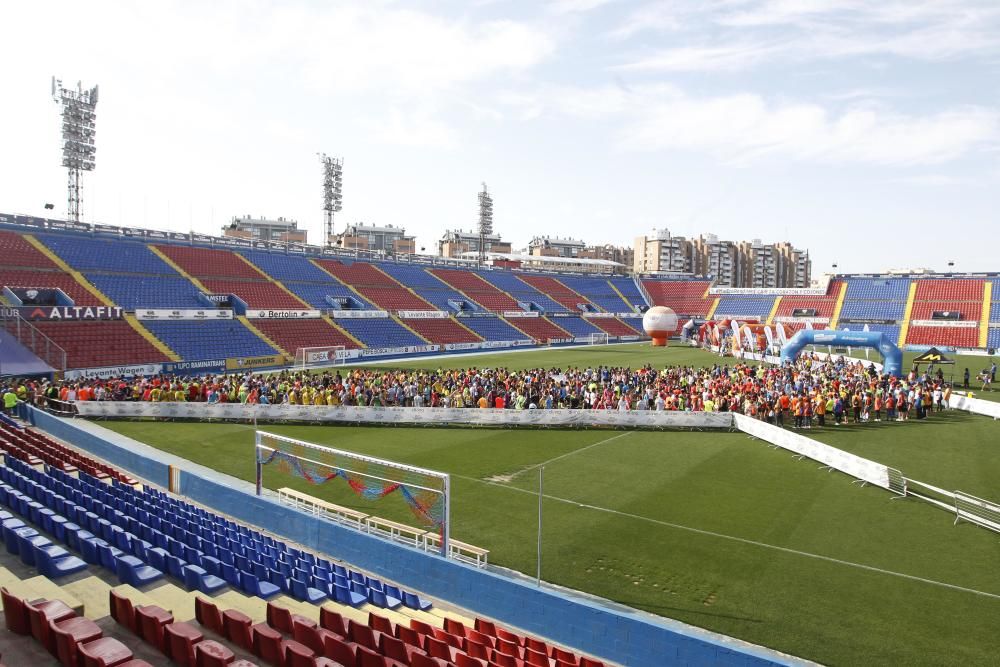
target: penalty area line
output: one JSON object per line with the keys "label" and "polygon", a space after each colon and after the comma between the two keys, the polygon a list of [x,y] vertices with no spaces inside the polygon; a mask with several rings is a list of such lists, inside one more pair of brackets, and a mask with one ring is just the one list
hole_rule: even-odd
{"label": "penalty area line", "polygon": [[[692,527],[599,506],[591,505],[560,497],[544,494],[544,498],[590,510],[607,513],[698,534],[789,554],[804,557],[909,580],[993,599],[1000,600],[1000,594],[992,593],[926,578],[827,556],[766,543],[744,538]],[[506,484],[455,474],[451,476],[515,491],[537,497],[538,493]]]}
{"label": "penalty area line", "polygon": [[520,475],[537,469],[563,459],[583,452],[593,448],[632,434],[635,431],[629,431],[571,451],[561,455],[534,465],[525,468],[517,472],[510,476],[511,481]]}

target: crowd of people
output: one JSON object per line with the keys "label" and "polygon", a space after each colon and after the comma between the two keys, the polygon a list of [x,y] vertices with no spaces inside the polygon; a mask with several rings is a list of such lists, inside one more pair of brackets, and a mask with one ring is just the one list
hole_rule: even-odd
{"label": "crowd of people", "polygon": [[782,367],[745,364],[739,361],[707,367],[626,368],[606,367],[515,370],[500,368],[401,370],[362,368],[312,373],[286,371],[272,374],[237,374],[194,377],[162,376],[67,382],[23,381],[10,388],[18,398],[51,407],[69,405],[76,401],[118,401],[280,404],[331,406],[492,408],[497,409],[651,410],[740,412],[781,426],[800,428],[851,423],[920,419],[946,408],[951,389],[942,374],[912,371],[903,379],[879,373],[873,364],[840,358],[827,363],[805,354],[794,363]]}

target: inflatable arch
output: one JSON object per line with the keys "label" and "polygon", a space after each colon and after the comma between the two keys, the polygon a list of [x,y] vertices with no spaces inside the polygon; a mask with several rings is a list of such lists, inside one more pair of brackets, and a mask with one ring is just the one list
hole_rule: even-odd
{"label": "inflatable arch", "polygon": [[789,361],[794,361],[805,346],[815,344],[843,347],[863,347],[875,349],[883,356],[884,373],[899,377],[902,371],[902,354],[897,345],[888,338],[881,332],[860,332],[845,330],[800,330],[782,347],[780,358],[782,364]]}

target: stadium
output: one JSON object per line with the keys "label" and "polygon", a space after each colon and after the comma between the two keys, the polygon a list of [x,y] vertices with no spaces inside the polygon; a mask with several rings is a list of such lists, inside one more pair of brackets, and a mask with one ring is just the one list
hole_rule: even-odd
{"label": "stadium", "polygon": [[[750,105],[759,125],[732,121],[750,94],[702,99],[665,77],[708,55],[713,78],[738,70],[717,45],[607,66],[613,77],[598,93],[545,83],[518,89],[533,57],[544,60],[560,41],[541,39],[534,31],[551,21],[569,35],[608,2],[553,0],[534,25],[478,2],[461,20],[392,5],[269,14],[278,30],[228,32],[223,20],[199,21],[188,6],[155,17],[219,30],[247,48],[206,52],[130,44],[160,68],[145,90],[134,70],[102,102],[114,124],[145,118],[150,128],[108,133],[114,179],[96,181],[97,88],[50,84],[60,117],[67,214],[25,202],[50,191],[56,160],[34,167],[35,147],[13,148],[0,176],[0,667],[660,667],[669,665],[995,665],[1000,617],[1000,398],[993,387],[1000,344],[1000,272],[885,268],[907,264],[917,241],[885,243],[884,230],[853,223],[841,239],[819,204],[811,251],[787,241],[762,243],[780,224],[740,221],[751,241],[685,238],[661,229],[597,246],[555,234],[596,234],[622,238],[653,218],[660,224],[660,201],[709,176],[711,204],[671,228],[712,216],[718,201],[760,188],[750,171],[731,174],[772,152],[790,164],[822,156],[894,166],[889,143],[908,138],[902,159],[937,168],[965,151],[982,122],[973,107],[917,118],[887,112],[861,89],[833,95],[865,101],[828,123],[815,106]],[[165,153],[183,151],[186,183],[174,188],[175,202],[218,177],[220,203],[286,200],[298,212],[296,151],[273,153],[275,145],[338,138],[358,155],[357,198],[392,224],[342,222],[344,160],[320,153],[308,163],[320,243],[292,219],[234,216],[220,230],[211,214],[171,220],[169,196],[154,214],[172,224],[147,223],[145,196],[163,196]],[[475,229],[448,229],[430,252],[396,221],[456,220],[441,173],[460,178],[493,162],[524,201],[516,205],[548,207],[530,186],[574,193],[603,187],[577,165],[601,174],[621,211],[575,201],[516,223],[485,183],[462,203]],[[461,148],[435,115],[446,101],[468,109],[480,134],[510,119],[567,124],[567,133],[504,135],[508,150],[482,140]],[[248,104],[242,89],[193,102],[197,114],[170,98],[172,67],[204,70],[203,83],[253,71],[254,93],[269,90]],[[650,8],[599,37],[592,52],[644,46],[640,37],[681,23]],[[672,171],[678,186],[643,180],[660,167],[634,154],[696,147],[724,165],[707,170],[699,158]],[[304,34],[350,46],[370,68],[342,59],[268,69],[307,49]],[[787,8],[728,14],[718,23],[747,33],[789,23]],[[240,171],[238,197],[214,162],[230,140],[242,145],[228,157],[261,171]],[[633,103],[649,121],[615,135],[597,125]],[[137,136],[178,143],[138,167]],[[872,25],[919,24],[922,14],[868,16]],[[487,94],[470,83],[478,66],[505,87]],[[111,224],[114,194],[146,184]],[[429,213],[407,200],[426,187],[437,200]],[[961,179],[920,172],[920,185],[954,185]],[[839,216],[837,186],[812,175]],[[499,233],[533,234],[522,251]],[[918,243],[958,248],[954,239],[930,235]],[[295,105],[328,105],[316,121]],[[161,102],[178,114],[153,127]],[[819,121],[822,149],[804,147]],[[953,235],[968,247],[990,236]],[[961,120],[955,146],[941,138]],[[786,46],[753,51],[762,62]],[[565,220],[538,223],[555,209]]]}

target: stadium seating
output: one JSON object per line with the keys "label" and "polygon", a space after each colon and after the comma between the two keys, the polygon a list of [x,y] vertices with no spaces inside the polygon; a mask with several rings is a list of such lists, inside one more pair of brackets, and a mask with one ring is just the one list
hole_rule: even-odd
{"label": "stadium seating", "polygon": [[72,299],[75,305],[82,306],[96,306],[105,305],[95,296],[73,279],[73,277],[62,272],[47,270],[0,269],[0,288],[5,287],[43,288],[60,289]]}
{"label": "stadium seating", "polygon": [[649,297],[652,305],[666,306],[672,309],[680,316],[695,316],[702,317],[706,316],[713,302],[713,298],[706,298],[707,291],[710,286],[710,281],[703,280],[685,281],[663,281],[645,279],[641,282]]}
{"label": "stadium seating", "polygon": [[636,336],[639,332],[627,323],[617,318],[592,318],[589,321],[606,332],[612,337],[629,336]]}
{"label": "stadium seating", "polygon": [[[880,332],[886,335],[891,342],[897,343],[901,329],[900,325],[872,324],[867,324],[869,331],[876,332]],[[837,328],[846,329],[853,331],[863,331],[864,324],[845,324]]]}
{"label": "stadium seating", "polygon": [[247,328],[238,320],[198,321],[156,321],[144,321],[145,326],[158,338],[185,360],[202,360],[271,355],[276,354],[276,350]]}
{"label": "stadium seating", "polygon": [[906,344],[947,346],[954,347],[973,348],[978,346],[979,331],[977,327],[914,326],[909,327]]}
{"label": "stadium seating", "polygon": [[543,343],[553,340],[566,339],[574,337],[569,333],[546,318],[542,317],[534,318],[517,318],[511,322],[512,325],[524,332],[529,337]]}
{"label": "stadium seating", "polygon": [[214,294],[234,294],[246,303],[250,308],[259,309],[286,309],[295,310],[305,308],[304,303],[275,284],[271,282],[260,280],[244,280],[204,279],[200,282]]}
{"label": "stadium seating", "polygon": [[343,328],[369,348],[392,348],[427,345],[426,341],[416,335],[393,319],[389,318],[370,318],[360,319],[347,318],[335,320],[337,324]]}
{"label": "stadium seating", "polygon": [[113,478],[127,484],[135,484],[136,480],[112,467],[55,441],[43,433],[32,429],[22,429],[0,422],[0,448],[22,461],[31,465],[43,463],[68,473],[77,470],[81,470],[94,477],[101,480]]}
{"label": "stadium seating", "polygon": [[41,332],[66,351],[67,361],[67,368],[85,368],[111,366],[123,364],[135,364],[164,362],[170,360],[127,323],[121,320],[107,322],[93,321],[66,321],[62,322],[40,321],[34,323]]}
{"label": "stadium seating", "polygon": [[761,322],[765,321],[770,313],[774,303],[775,296],[722,295],[714,314],[716,317],[739,318],[755,319]]}
{"label": "stadium seating", "polygon": [[988,330],[987,348],[997,349],[1000,348],[1000,328],[992,327]]}
{"label": "stadium seating", "polygon": [[354,349],[359,347],[355,341],[322,319],[306,319],[274,320],[262,319],[253,321],[253,325],[270,339],[291,355],[299,348],[325,346],[343,346],[347,349]]}
{"label": "stadium seating", "polygon": [[477,312],[481,309],[465,295],[449,286],[428,272],[424,267],[407,264],[383,263],[380,268],[400,283],[412,289],[422,298],[438,309],[449,312],[456,312],[453,302],[462,305],[458,312]]}
{"label": "stadium seating", "polygon": [[841,287],[841,281],[833,280],[829,285],[825,296],[783,296],[775,314],[776,317],[791,317],[796,310],[807,309],[815,310],[815,317],[832,318]]}
{"label": "stadium seating", "polygon": [[155,247],[188,274],[196,278],[231,278],[255,280],[263,280],[262,274],[236,254],[228,250],[214,249],[198,247],[162,244]]}
{"label": "stadium seating", "polygon": [[905,314],[905,301],[853,300],[845,300],[840,315],[841,320],[859,319],[866,320],[893,320],[898,321],[903,319]]}
{"label": "stadium seating", "polygon": [[[623,276],[612,276],[608,282],[616,288],[623,296],[628,304],[639,306],[647,305],[645,300],[635,281],[631,278]],[[632,307],[627,310],[632,310]]]}
{"label": "stadium seating", "polygon": [[44,269],[57,269],[56,265],[45,255],[23,238],[21,234],[7,231],[0,231],[0,267],[14,267]]}
{"label": "stadium seating", "polygon": [[497,269],[490,271],[485,271],[478,273],[482,278],[501,291],[511,295],[516,301],[524,303],[534,303],[538,308],[547,313],[560,312],[569,312],[566,308],[521,279],[522,273]]}
{"label": "stadium seating", "polygon": [[504,341],[525,340],[529,337],[509,324],[506,320],[498,317],[468,317],[461,320],[463,324],[474,331],[485,340],[490,341]]}
{"label": "stadium seating", "polygon": [[518,276],[521,280],[542,292],[571,312],[577,313],[582,311],[597,310],[595,306],[584,296],[571,289],[554,277],[525,274]]}
{"label": "stadium seating", "polygon": [[407,289],[393,278],[373,265],[363,262],[346,263],[334,260],[321,259],[316,262],[338,279],[354,288],[367,300],[381,309],[392,311],[401,310],[437,310],[434,306]]}
{"label": "stadium seating", "polygon": [[[574,338],[588,338],[595,333],[605,333],[604,329],[596,326],[596,320],[587,319],[577,316],[570,317],[551,318],[559,327],[567,332]],[[520,320],[515,320],[516,324],[520,324]]]}
{"label": "stadium seating", "polygon": [[327,283],[331,282],[330,276],[316,266],[306,256],[275,252],[257,251],[239,251],[241,255],[247,259],[259,269],[271,277],[287,284],[288,281],[298,282]]}
{"label": "stadium seating", "polygon": [[[629,312],[634,312],[632,305],[625,302],[612,285],[612,281],[605,277],[560,276],[559,278],[562,283],[579,294],[585,295],[589,301],[605,311],[618,313]],[[638,296],[638,303],[643,303],[642,299],[632,282],[628,280],[628,283]]]}
{"label": "stadium seating", "polygon": [[414,319],[402,319],[401,321],[431,343],[438,344],[479,342],[481,338],[451,318],[418,318]]}
{"label": "stadium seating", "polygon": [[123,273],[134,273],[152,275],[177,275],[175,270],[149,249],[146,244],[134,241],[115,239],[90,238],[78,235],[41,234],[36,237],[71,267],[82,272]]}
{"label": "stadium seating", "polygon": [[113,274],[87,273],[84,277],[116,304],[127,310],[136,310],[148,308],[167,309],[201,309],[207,306],[199,297],[201,291],[188,280],[177,275],[142,276],[134,274]]}
{"label": "stadium seating", "polygon": [[848,278],[845,301],[886,301],[905,302],[908,297],[910,278]]}
{"label": "stadium seating", "polygon": [[[335,309],[342,310],[361,309],[372,310],[376,309],[373,305],[364,299],[356,292],[339,282],[335,282],[328,277],[327,283],[285,282],[285,286],[297,296],[313,308],[320,309]],[[328,295],[333,299],[334,304],[327,300]]]}
{"label": "stadium seating", "polygon": [[451,269],[431,269],[432,273],[463,293],[480,305],[493,312],[516,311],[521,310],[516,300],[511,296],[499,290],[476,273],[467,270]]}
{"label": "stadium seating", "polygon": [[925,279],[917,281],[915,301],[920,302],[928,301],[947,302],[982,302],[984,281],[971,279]]}

